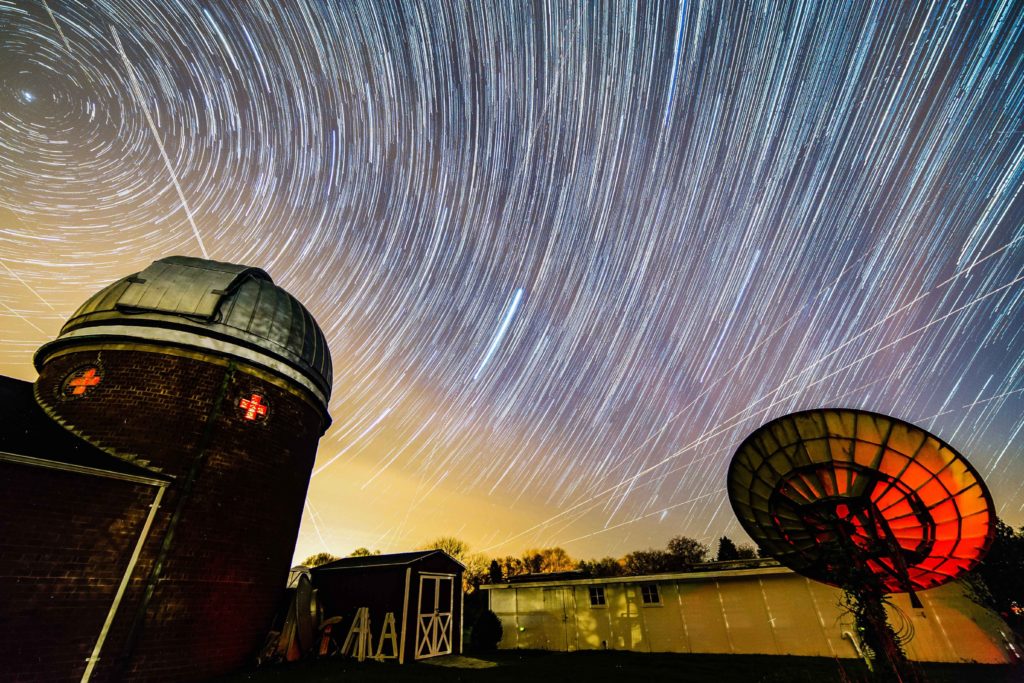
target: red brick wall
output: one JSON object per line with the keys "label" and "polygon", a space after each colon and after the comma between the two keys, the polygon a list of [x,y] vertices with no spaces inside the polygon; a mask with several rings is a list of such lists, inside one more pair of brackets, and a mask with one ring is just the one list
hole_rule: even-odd
{"label": "red brick wall", "polygon": [[[131,651],[125,652],[128,631],[139,606],[148,571],[167,532],[169,520],[182,495],[182,483],[195,459],[227,367],[197,359],[129,349],[69,353],[47,361],[36,384],[36,394],[44,409],[86,440],[125,457],[135,457],[179,478],[170,488],[143,555],[148,569],[138,575],[113,627],[96,679],[202,680],[253,662],[281,597],[294,547],[317,442],[323,427],[320,415],[311,404],[239,365],[227,385],[194,487],[185,504],[154,593]],[[64,398],[60,390],[68,374],[85,365],[98,365],[102,380],[80,397]],[[269,415],[263,421],[246,421],[238,402],[259,392],[269,406]]]}
{"label": "red brick wall", "polygon": [[156,487],[0,461],[0,602],[0,667],[5,681],[60,681],[80,679],[143,526],[148,507],[156,493]]}

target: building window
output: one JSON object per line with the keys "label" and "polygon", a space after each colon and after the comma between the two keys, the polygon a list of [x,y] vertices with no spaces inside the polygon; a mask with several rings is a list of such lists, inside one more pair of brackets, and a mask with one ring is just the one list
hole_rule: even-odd
{"label": "building window", "polygon": [[102,381],[102,376],[98,367],[94,365],[88,365],[77,368],[65,378],[61,388],[61,392],[64,397],[79,397],[84,396]]}
{"label": "building window", "polygon": [[268,416],[269,408],[268,402],[263,395],[253,392],[247,392],[248,398],[246,398],[244,394],[238,403],[243,418],[248,421],[259,421],[264,419]]}
{"label": "building window", "polygon": [[601,607],[606,606],[606,600],[603,586],[590,586],[589,591],[590,605],[593,607]]}
{"label": "building window", "polygon": [[646,605],[661,605],[661,600],[657,584],[643,584],[641,587],[642,602]]}

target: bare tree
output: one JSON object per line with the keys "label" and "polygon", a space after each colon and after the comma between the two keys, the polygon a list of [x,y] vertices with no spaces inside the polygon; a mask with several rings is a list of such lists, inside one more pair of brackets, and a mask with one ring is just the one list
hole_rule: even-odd
{"label": "bare tree", "polygon": [[452,536],[441,536],[423,545],[420,549],[427,550],[431,550],[435,549],[442,550],[460,562],[464,561],[469,552],[469,545],[464,541]]}
{"label": "bare tree", "polygon": [[737,559],[755,559],[757,556],[757,551],[753,545],[747,544],[742,544],[737,547]]}
{"label": "bare tree", "polygon": [[529,571],[521,558],[511,556],[507,556],[499,560],[503,574],[506,580],[512,577],[528,573]]}
{"label": "bare tree", "polygon": [[692,565],[706,561],[709,554],[709,548],[705,545],[691,538],[683,536],[678,536],[669,540],[667,546],[668,553],[673,556],[675,565],[680,569],[685,569]]}
{"label": "bare tree", "polygon": [[524,563],[529,566],[531,572],[538,573],[569,571],[575,569],[575,562],[562,547],[551,547],[550,548],[534,549],[528,550],[524,555]]}
{"label": "bare tree", "polygon": [[626,575],[639,575],[663,573],[673,571],[677,568],[673,555],[664,551],[655,549],[633,551],[623,558],[623,563]]}
{"label": "bare tree", "polygon": [[463,591],[468,594],[475,592],[478,587],[485,582],[488,575],[488,558],[480,553],[471,554],[469,544],[458,538],[451,536],[441,536],[420,547],[424,550],[442,550],[465,566],[465,570],[463,574]]}
{"label": "bare tree", "polygon": [[330,553],[326,552],[320,552],[306,558],[301,565],[311,568],[320,566],[341,559],[341,558]]}
{"label": "bare tree", "polygon": [[463,584],[464,592],[468,593],[472,593],[479,589],[479,586],[487,582],[489,574],[489,561],[486,555],[479,553],[466,554],[462,561],[465,566],[465,570],[463,574]]}
{"label": "bare tree", "polygon": [[596,578],[621,576],[624,575],[625,571],[621,561],[613,557],[606,557],[604,558],[586,561],[580,561],[576,567],[588,576]]}

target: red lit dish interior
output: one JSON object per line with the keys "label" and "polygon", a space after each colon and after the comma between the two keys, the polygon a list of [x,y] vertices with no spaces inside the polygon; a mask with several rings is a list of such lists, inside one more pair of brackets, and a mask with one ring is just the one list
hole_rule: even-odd
{"label": "red lit dish interior", "polygon": [[991,497],[978,473],[959,452],[924,430],[889,416],[855,410],[816,410],[790,414],[767,423],[742,442],[729,467],[728,482],[729,499],[743,527],[759,545],[785,565],[813,579],[836,585],[836,562],[856,562],[876,576],[888,592],[918,591],[941,585],[972,569],[988,550],[994,531],[994,510]]}

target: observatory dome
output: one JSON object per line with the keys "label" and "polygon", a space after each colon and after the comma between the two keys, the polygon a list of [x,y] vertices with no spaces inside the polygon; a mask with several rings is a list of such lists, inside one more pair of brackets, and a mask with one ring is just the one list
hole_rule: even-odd
{"label": "observatory dome", "polygon": [[33,359],[38,370],[57,352],[73,347],[137,342],[189,347],[251,363],[300,383],[326,408],[332,385],[331,355],[323,333],[309,312],[294,297],[273,283],[271,277],[259,268],[182,256],[172,256],[158,260],[139,273],[122,278],[93,295],[68,319],[57,339],[41,347]]}

